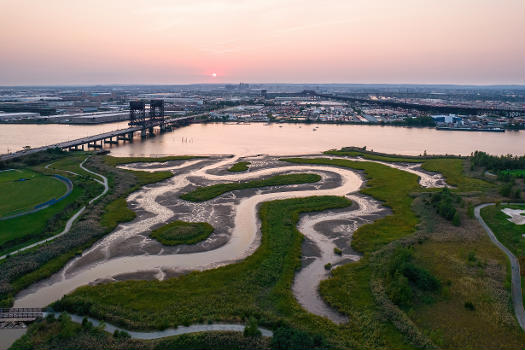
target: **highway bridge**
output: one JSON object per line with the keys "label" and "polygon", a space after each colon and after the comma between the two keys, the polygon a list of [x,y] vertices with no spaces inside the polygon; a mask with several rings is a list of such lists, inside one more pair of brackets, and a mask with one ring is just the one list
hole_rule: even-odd
{"label": "highway bridge", "polygon": [[0,156],[0,161],[12,159],[50,149],[57,148],[70,151],[72,150],[101,149],[104,144],[117,144],[121,141],[126,142],[132,142],[135,133],[140,133],[141,137],[147,137],[148,134],[153,134],[155,127],[159,127],[161,132],[169,131],[177,127],[185,125],[191,122],[196,118],[202,116],[202,114],[189,116],[167,118],[160,120],[147,120],[139,125],[100,134],[54,144],[16,152]]}

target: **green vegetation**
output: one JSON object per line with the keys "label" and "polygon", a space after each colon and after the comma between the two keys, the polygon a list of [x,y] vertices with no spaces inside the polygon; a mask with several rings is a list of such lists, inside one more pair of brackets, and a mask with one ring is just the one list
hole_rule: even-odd
{"label": "green vegetation", "polygon": [[249,168],[250,162],[243,161],[235,163],[232,167],[231,166],[228,170],[228,171],[233,172],[243,172],[248,170]]}
{"label": "green vegetation", "polygon": [[483,219],[492,230],[500,242],[506,246],[512,253],[518,257],[525,257],[525,237],[522,236],[525,232],[525,226],[516,224],[508,220],[510,217],[501,211],[505,208],[518,209],[525,209],[525,205],[503,205],[497,206],[493,205],[482,208],[480,212]]}
{"label": "green vegetation", "polygon": [[525,239],[524,235],[525,229],[524,225],[518,225],[508,220],[509,216],[500,211],[505,208],[518,209],[525,209],[525,205],[497,205],[495,206],[488,206],[481,209],[480,213],[483,219],[491,229],[499,241],[509,249],[518,259],[520,266],[522,285],[522,295],[525,304]]}
{"label": "green vegetation", "polygon": [[227,192],[235,190],[273,186],[290,185],[294,184],[313,183],[317,182],[322,178],[316,174],[288,174],[286,175],[278,175],[268,178],[260,180],[254,180],[245,182],[231,183],[226,183],[200,187],[193,191],[182,195],[179,197],[182,199],[194,202],[202,202],[216,197]]}
{"label": "green vegetation", "polygon": [[437,172],[443,174],[448,184],[457,188],[457,190],[462,192],[469,191],[481,191],[489,189],[494,186],[483,180],[465,176],[464,166],[465,159],[454,156],[429,156],[425,155],[421,157],[411,156],[392,155],[369,151],[354,147],[349,147],[338,150],[325,151],[324,154],[337,156],[362,157],[366,159],[388,162],[401,162],[422,163],[422,168],[428,171]]}
{"label": "green vegetation", "polygon": [[[73,333],[79,339],[89,338],[91,342],[104,341],[104,348],[164,348],[220,348],[228,343],[231,348],[269,348],[285,349],[322,348],[431,348],[437,346],[444,348],[519,348],[523,347],[522,334],[509,307],[509,294],[501,282],[505,280],[506,257],[493,245],[474,219],[466,215],[481,199],[476,193],[461,194],[465,191],[482,191],[483,197],[494,194],[496,188],[493,184],[465,176],[465,160],[458,158],[425,159],[423,165],[445,174],[449,183],[457,187],[456,191],[445,190],[424,195],[415,175],[375,163],[344,160],[290,158],[284,160],[295,163],[321,164],[362,170],[368,181],[362,192],[380,200],[392,210],[392,214],[360,228],[354,233],[352,246],[365,254],[360,261],[331,269],[331,278],[320,283],[320,294],[329,304],[349,317],[348,324],[338,325],[306,312],[296,301],[291,291],[294,274],[300,265],[302,235],[297,231],[296,224],[301,213],[349,206],[348,199],[337,197],[314,197],[268,202],[261,205],[259,213],[262,235],[261,245],[254,254],[241,262],[202,272],[195,272],[165,281],[131,281],[82,287],[54,304],[55,308],[93,316],[131,329],[150,328],[162,329],[182,324],[224,321],[248,323],[246,337],[239,334],[232,338],[214,333],[177,337],[157,342],[137,342],[120,335],[92,336],[83,331],[75,333],[66,323],[53,331],[48,328],[24,337],[27,347],[45,348],[50,341],[63,348]],[[271,328],[275,331],[271,343],[262,343],[257,331],[258,324]],[[429,204],[433,202],[444,218],[450,216],[449,204],[454,210],[453,223],[463,217],[463,225],[458,227],[441,217]],[[211,198],[224,193],[207,186],[188,194],[204,190],[203,198],[212,194]],[[245,185],[252,182],[220,185]]]}
{"label": "green vegetation", "polygon": [[111,230],[116,227],[119,223],[128,222],[134,219],[136,216],[135,212],[128,208],[126,199],[129,194],[137,190],[141,187],[148,184],[158,182],[174,176],[171,172],[167,171],[151,172],[146,172],[126,170],[121,170],[133,175],[136,181],[135,185],[131,187],[123,194],[118,198],[107,204],[101,217],[100,222],[102,226],[106,228],[106,230]]}
{"label": "green vegetation", "polygon": [[81,176],[86,176],[90,177],[94,176],[94,175],[86,171],[80,167],[80,163],[85,160],[87,156],[86,153],[83,152],[79,154],[74,153],[64,158],[58,160],[49,164],[48,169],[53,170],[59,173],[64,176],[72,175],[71,172],[78,174]]}
{"label": "green vegetation", "polygon": [[176,156],[154,157],[120,157],[106,156],[104,161],[107,165],[114,166],[122,165],[122,164],[150,162],[162,162],[184,160],[190,160],[192,159],[207,158],[202,156]]}
{"label": "green vegetation", "polygon": [[120,223],[124,222],[128,222],[134,219],[136,216],[135,212],[128,208],[127,202],[125,198],[117,198],[106,206],[103,214],[101,218],[100,222],[102,226],[108,229],[115,227]]}
{"label": "green vegetation", "polygon": [[195,223],[180,221],[175,221],[165,225],[157,229],[153,230],[150,236],[165,245],[171,245],[169,246],[184,244],[194,244],[208,238],[214,229],[211,225],[205,222],[199,222]]}
{"label": "green vegetation", "polygon": [[[2,172],[0,175],[9,173],[26,174],[34,175],[36,179],[44,179],[49,182],[35,184],[29,193],[24,192],[24,196],[20,196],[18,191],[10,200],[11,203],[18,203],[25,198],[32,198],[32,194],[37,197],[43,193],[49,193],[50,189],[56,188],[60,193],[52,198],[60,197],[65,192],[66,188],[64,184],[58,180],[45,175],[60,173],[71,180],[73,184],[73,189],[70,195],[62,200],[42,210],[18,217],[0,221],[0,255],[13,251],[29,244],[54,235],[62,231],[66,222],[72,215],[92,198],[102,192],[102,186],[93,180],[91,176],[76,176],[65,172],[57,167],[61,164],[69,164],[66,166],[72,166],[84,160],[85,156],[80,157],[76,155],[70,158],[60,153],[54,154],[45,153],[41,158],[46,160],[46,164],[53,161],[58,164],[56,169],[46,169],[43,164],[35,164],[31,161],[32,167],[28,169],[26,163],[22,162],[11,164],[17,167],[14,171]],[[28,184],[34,180],[19,182]],[[11,193],[6,188],[5,193]],[[17,185],[16,190],[20,190]]]}
{"label": "green vegetation", "polygon": [[422,168],[426,170],[441,173],[445,177],[447,184],[456,187],[458,191],[462,192],[473,191],[484,191],[493,187],[494,185],[480,179],[465,176],[464,167],[464,159],[455,158],[449,159],[431,159],[427,160],[422,164]]}
{"label": "green vegetation", "polygon": [[455,207],[455,205],[462,203],[461,197],[453,193],[447,188],[443,188],[441,191],[433,193],[430,197],[430,203],[442,217],[448,220],[453,222],[454,225],[459,226],[461,223],[459,214]]}
{"label": "green vegetation", "polygon": [[388,243],[413,233],[418,220],[410,208],[413,199],[410,194],[420,189],[417,176],[409,173],[380,164],[371,162],[364,162],[341,159],[315,158],[311,159],[299,158],[285,158],[284,161],[302,164],[317,164],[337,166],[361,170],[366,174],[368,187],[359,191],[382,201],[384,205],[392,209],[394,215],[389,215],[370,224],[362,226],[353,234],[352,247],[364,253],[373,251]]}
{"label": "green vegetation", "polygon": [[413,157],[405,156],[389,155],[368,151],[364,149],[350,148],[344,148],[341,150],[332,150],[324,152],[324,154],[329,155],[338,156],[357,157],[361,157],[365,159],[381,161],[388,162],[401,162],[416,163],[420,163],[425,161],[425,159],[420,157]]}
{"label": "green vegetation", "polygon": [[386,271],[386,288],[388,296],[395,304],[405,307],[409,307],[413,305],[415,297],[427,303],[433,301],[433,295],[430,293],[435,293],[439,291],[441,287],[441,282],[427,270],[419,266],[414,262],[413,253],[410,249],[397,247],[390,258]]}
{"label": "green vegetation", "polygon": [[516,169],[512,170],[503,170],[498,173],[499,174],[511,176],[517,178],[524,178],[525,176],[525,170],[523,169]]}
{"label": "green vegetation", "polygon": [[35,206],[60,197],[65,193],[67,189],[65,184],[56,178],[51,176],[47,176],[27,169],[15,169],[10,171],[4,171],[0,172],[0,193],[2,193],[2,199],[0,202],[0,217],[7,216],[33,209]]}
{"label": "green vegetation", "polygon": [[347,346],[353,342],[346,334],[348,330],[342,329],[325,319],[309,314],[300,307],[290,290],[295,271],[300,265],[302,235],[297,231],[296,226],[300,213],[345,207],[351,204],[346,198],[326,196],[328,197],[313,197],[267,202],[262,204],[259,213],[261,221],[262,240],[260,246],[255,253],[239,263],[201,272],[196,272],[164,281],[128,281],[89,287],[82,287],[54,304],[55,308],[68,310],[75,313],[88,314],[128,328],[163,328],[205,321],[238,321],[255,317],[259,324],[274,326],[284,323],[310,334],[320,334],[324,338],[330,337],[332,342],[341,342]]}
{"label": "green vegetation", "polygon": [[11,349],[18,350],[39,349],[43,350],[62,349],[74,349],[97,350],[101,349],[114,350],[160,350],[175,349],[198,350],[233,350],[250,349],[257,350],[270,349],[271,338],[245,336],[240,332],[207,332],[187,334],[153,340],[140,340],[130,339],[128,332],[116,331],[113,335],[106,332],[99,326],[95,326],[85,318],[81,324],[74,323],[67,314],[63,314],[57,320],[53,317],[48,317],[44,320],[37,321],[25,334],[14,343]]}
{"label": "green vegetation", "polygon": [[[97,240],[115,228],[118,223],[132,219],[132,214],[122,209],[127,207],[125,200],[128,194],[146,184],[162,180],[172,176],[172,172],[161,172],[151,173],[136,171],[124,171],[105,164],[102,156],[91,156],[85,166],[109,178],[110,191],[106,196],[91,205],[75,223],[69,233],[41,246],[19,253],[1,261],[3,274],[0,275],[0,306],[9,307],[12,303],[14,294],[33,283],[49,276],[58,271],[72,258],[90,246]],[[33,214],[0,222],[0,237],[10,239],[10,241],[1,245],[5,252],[13,250],[61,231],[66,220],[84,204],[102,191],[102,186],[91,178],[83,175],[77,176],[68,174],[76,186],[70,196],[57,204]],[[52,166],[66,165],[69,171],[74,165],[62,151],[33,153],[27,160],[7,164],[11,167],[16,166],[26,167],[29,161],[38,171],[53,173],[59,169],[45,169],[44,165],[53,162]],[[72,153],[77,158],[76,162],[82,161],[87,154]],[[8,233],[14,233],[21,237],[15,237],[4,234],[2,230]]]}
{"label": "green vegetation", "polygon": [[503,156],[493,156],[481,151],[475,151],[471,156],[471,161],[473,166],[482,167],[494,171],[517,170],[516,174],[522,174],[525,170],[525,156],[501,155]]}

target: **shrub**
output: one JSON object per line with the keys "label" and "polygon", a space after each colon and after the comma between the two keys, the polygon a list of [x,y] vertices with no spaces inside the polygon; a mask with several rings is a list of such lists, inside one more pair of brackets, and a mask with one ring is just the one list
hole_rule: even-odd
{"label": "shrub", "polygon": [[391,281],[388,287],[387,295],[391,299],[394,304],[402,306],[409,306],[413,298],[413,293],[411,288],[406,277],[399,273],[397,273]]}
{"label": "shrub", "polygon": [[500,190],[500,194],[505,197],[509,197],[511,193],[512,189],[512,185],[511,183],[507,183],[503,185]]}
{"label": "shrub", "polygon": [[332,264],[330,263],[328,263],[324,265],[324,268],[327,270],[331,270],[332,268]]}
{"label": "shrub", "polygon": [[452,221],[453,225],[458,226],[462,225],[461,224],[461,220],[458,212],[456,211],[452,219]]}
{"label": "shrub", "polygon": [[474,311],[475,309],[475,307],[472,302],[468,301],[466,302],[465,302],[464,306],[467,310]]}
{"label": "shrub", "polygon": [[116,329],[113,334],[113,337],[119,339],[130,339],[131,337],[131,336],[128,332],[124,331],[119,331],[121,330]]}
{"label": "shrub", "polygon": [[334,253],[340,256],[342,255],[342,250],[336,247],[334,247]]}
{"label": "shrub", "polygon": [[257,337],[261,336],[261,332],[258,328],[258,325],[257,320],[255,317],[251,316],[248,321],[248,323],[245,328],[243,333],[245,337]]}
{"label": "shrub", "polygon": [[423,268],[414,265],[411,261],[403,266],[402,272],[404,276],[408,278],[408,280],[416,285],[420,289],[426,291],[436,291],[440,289],[441,284],[430,272]]}
{"label": "shrub", "polygon": [[287,327],[280,327],[274,332],[271,345],[273,350],[274,349],[292,350],[297,349],[308,349],[324,347],[325,345],[325,340],[319,335],[315,335],[313,336],[307,333],[300,330]]}

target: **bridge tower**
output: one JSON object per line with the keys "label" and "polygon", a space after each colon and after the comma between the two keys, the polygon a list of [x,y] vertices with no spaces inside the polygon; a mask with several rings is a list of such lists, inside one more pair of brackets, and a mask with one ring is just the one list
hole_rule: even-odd
{"label": "bridge tower", "polygon": [[146,126],[146,113],[145,102],[141,100],[137,100],[139,101],[130,101],[130,108],[129,106],[130,114],[130,120],[128,124],[130,126],[142,126],[144,129]]}
{"label": "bridge tower", "polygon": [[159,127],[162,133],[165,129],[164,118],[165,120],[164,109],[164,100],[156,99],[158,100],[151,100],[150,103],[150,107],[149,114],[151,123],[152,122],[158,122]]}

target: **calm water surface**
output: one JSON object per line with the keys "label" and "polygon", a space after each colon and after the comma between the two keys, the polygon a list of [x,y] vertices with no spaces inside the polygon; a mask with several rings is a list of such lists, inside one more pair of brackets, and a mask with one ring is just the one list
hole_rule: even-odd
{"label": "calm water surface", "polygon": [[[141,142],[139,138],[132,144],[113,146],[112,153],[119,156],[137,155],[192,154],[235,154],[239,155],[272,154],[287,155],[296,154],[315,153],[329,149],[347,146],[365,146],[376,151],[394,153],[415,155],[422,154],[425,150],[430,154],[469,154],[475,150],[481,150],[493,154],[523,154],[525,149],[525,131],[508,131],[503,133],[455,131],[443,131],[430,128],[412,128],[385,126],[307,124],[265,124],[261,123],[243,124],[233,124],[211,123],[209,124],[194,124]],[[35,147],[127,127],[126,121],[111,124],[74,126],[62,125],[0,125],[0,153],[6,153],[8,148],[12,151],[27,145]]]}

